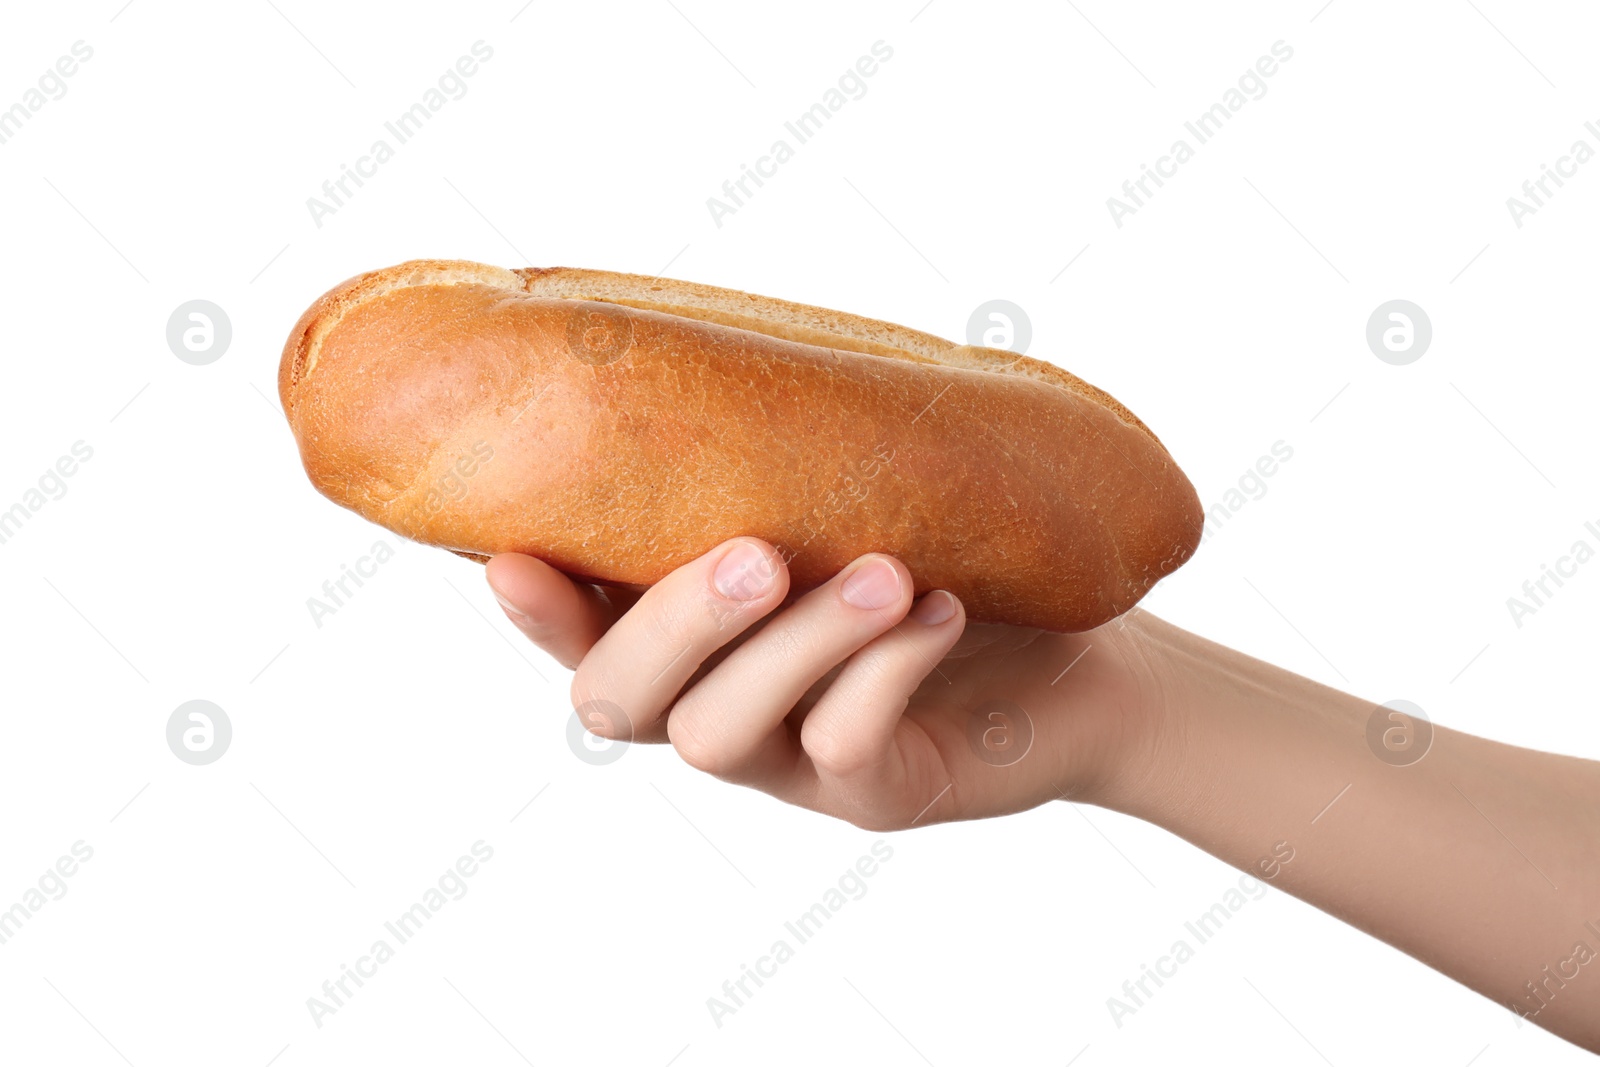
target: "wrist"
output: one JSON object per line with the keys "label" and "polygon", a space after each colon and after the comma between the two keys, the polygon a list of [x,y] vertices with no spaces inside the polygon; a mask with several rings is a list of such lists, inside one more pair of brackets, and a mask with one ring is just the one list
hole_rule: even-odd
{"label": "wrist", "polygon": [[[1084,674],[1101,674],[1088,688],[1105,700],[1098,726],[1089,734],[1072,730],[1060,754],[1061,778],[1074,786],[1061,794],[1066,799],[1094,804],[1156,822],[1180,799],[1176,785],[1188,744],[1188,701],[1174,698],[1197,679],[1192,665],[1184,665],[1180,638],[1193,636],[1137,608],[1090,633],[1061,638],[1082,643]],[[1082,710],[1067,707],[1063,712],[1077,720]]]}
{"label": "wrist", "polygon": [[1225,840],[1244,823],[1260,823],[1252,833],[1269,833],[1273,808],[1306,809],[1308,819],[1343,786],[1374,769],[1362,732],[1371,704],[1202,638],[1143,612],[1125,628],[1129,654],[1140,664],[1142,696],[1121,771],[1094,802],[1158,825],[1230,860],[1244,862],[1249,856],[1233,857]]}

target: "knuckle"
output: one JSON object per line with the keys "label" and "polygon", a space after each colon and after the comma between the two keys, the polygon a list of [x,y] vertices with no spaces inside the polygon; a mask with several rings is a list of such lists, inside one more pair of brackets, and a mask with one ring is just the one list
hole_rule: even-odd
{"label": "knuckle", "polygon": [[846,820],[859,829],[874,833],[880,833],[896,831],[905,828],[905,823],[903,819],[893,818],[888,817],[885,813],[873,810],[863,810],[851,814]]}
{"label": "knuckle", "polygon": [[624,709],[606,695],[617,690],[602,679],[597,680],[592,671],[586,676],[581,669],[571,685],[570,699],[574,712],[585,730],[595,736],[608,739],[623,739],[631,737],[633,730],[631,718]]}
{"label": "knuckle", "polygon": [[847,777],[867,769],[874,762],[870,754],[840,731],[820,726],[811,726],[816,719],[808,716],[806,726],[802,728],[802,747],[820,772],[834,777]]}
{"label": "knuckle", "polygon": [[675,715],[668,718],[668,738],[681,759],[695,769],[714,776],[722,776],[732,769],[733,761],[726,745],[704,728],[696,725],[686,716]]}

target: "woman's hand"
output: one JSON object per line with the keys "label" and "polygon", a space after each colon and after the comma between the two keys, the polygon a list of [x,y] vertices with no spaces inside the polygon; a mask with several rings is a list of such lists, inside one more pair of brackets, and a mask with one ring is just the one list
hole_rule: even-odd
{"label": "woman's hand", "polygon": [[[1138,611],[1080,636],[973,624],[947,592],[932,592],[913,605],[910,576],[895,559],[866,555],[824,585],[787,603],[788,574],[771,545],[741,537],[683,567],[640,595],[578,584],[531,557],[503,555],[489,561],[488,578],[521,630],[576,673],[571,693],[584,723],[607,736],[670,742],[695,767],[876,831],[1004,814],[1063,797],[1116,809],[1160,825],[1222,859],[1381,938],[1585,1048],[1600,1051],[1600,978],[1587,978],[1600,925],[1600,764],[1507,746],[1408,718],[1202,639]],[[1382,739],[1397,722],[1422,741],[1415,751],[1391,752]]]}
{"label": "woman's hand", "polygon": [[737,538],[684,566],[641,594],[581,584],[529,556],[501,555],[488,562],[487,577],[508,615],[529,638],[576,673],[570,694],[582,722],[600,736],[643,742],[670,741],[687,763],[709,773],[876,831],[1005,814],[1063,797],[1095,800],[1136,787],[1155,747],[1154,686],[1135,623],[1123,620],[1079,636],[967,623],[960,602],[943,590],[913,600],[911,576],[899,561],[877,553],[862,557],[824,585],[788,601],[789,574],[775,548],[755,538]]}

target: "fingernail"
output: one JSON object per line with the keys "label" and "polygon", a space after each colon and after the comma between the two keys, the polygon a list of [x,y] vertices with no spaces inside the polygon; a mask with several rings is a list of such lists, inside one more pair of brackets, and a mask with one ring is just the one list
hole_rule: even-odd
{"label": "fingernail", "polygon": [[509,601],[495,590],[494,595],[504,612],[514,621],[521,622],[528,621],[529,616],[517,608]]}
{"label": "fingernail", "polygon": [[873,559],[859,565],[850,573],[845,576],[842,582],[842,596],[847,603],[857,608],[873,610],[887,607],[897,602],[901,594],[901,582],[899,574],[887,560]]}
{"label": "fingernail", "polygon": [[721,596],[734,601],[746,601],[755,599],[770,589],[777,572],[765,551],[749,541],[741,541],[725,554],[716,566],[713,577],[714,587]]}
{"label": "fingernail", "polygon": [[937,590],[923,597],[910,613],[911,618],[921,624],[931,626],[937,625],[947,621],[956,614],[956,602],[954,596],[947,591]]}

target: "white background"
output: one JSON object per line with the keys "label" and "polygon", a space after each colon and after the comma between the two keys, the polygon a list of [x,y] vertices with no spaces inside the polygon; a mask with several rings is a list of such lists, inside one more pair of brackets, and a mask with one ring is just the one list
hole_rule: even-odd
{"label": "white background", "polygon": [[[1600,519],[1592,472],[1598,161],[1516,228],[1505,201],[1600,119],[1594,14],[1583,5],[1476,2],[1178,5],[960,3],[748,5],[709,0],[351,5],[109,1],[9,8],[0,42],[0,107],[10,106],[79,39],[94,55],[0,151],[7,348],[0,510],[15,504],[80,439],[94,454],[0,551],[7,680],[0,776],[0,909],[15,903],[79,839],[94,855],[0,952],[0,1060],[66,1064],[631,1063],[1135,1064],[1233,1056],[1297,1065],[1582,1063],[1585,1056],[1447,979],[1276,890],[1251,903],[1120,1029],[1105,1004],[1239,876],[1159,829],[1064,802],[1008,819],[889,835],[894,856],[812,942],[719,1029],[705,1006],[879,838],[693,773],[662,747],[592,767],[568,750],[567,673],[523,641],[497,611],[477,565],[402,541],[316,496],[301,471],[274,390],[282,339],[309,301],[352,273],[426,256],[667,274],[864,313],[959,338],[978,303],[1004,297],[1032,317],[1030,350],[1113,392],[1155,428],[1212,506],[1280,439],[1294,455],[1145,605],[1181,625],[1366,698],[1414,700],[1438,722],[1522,745],[1599,754],[1594,658],[1600,563],[1587,566],[1518,629],[1505,602]],[[1280,39],[1294,58],[1120,230],[1105,204]],[[305,204],[481,38],[494,56],[345,206],[316,226]],[[715,226],[705,203],[881,39],[894,56],[744,207]],[[319,1028],[306,1005],[479,839],[495,850],[467,887]],[[1379,362],[1363,338],[1372,309],[1395,297],[1416,301],[1433,320],[1432,348],[1408,367]],[[232,347],[209,367],[180,363],[164,340],[168,315],[195,297],[217,302],[232,320]],[[186,766],[164,741],[172,709],[199,697],[225,708],[235,736],[220,762]],[[319,629],[306,602],[381,539],[398,553]]]}

